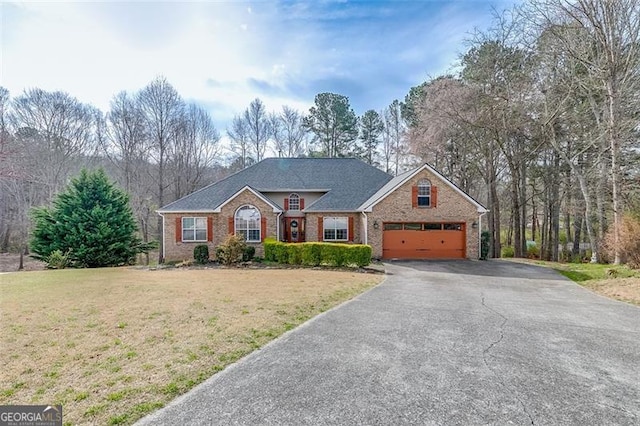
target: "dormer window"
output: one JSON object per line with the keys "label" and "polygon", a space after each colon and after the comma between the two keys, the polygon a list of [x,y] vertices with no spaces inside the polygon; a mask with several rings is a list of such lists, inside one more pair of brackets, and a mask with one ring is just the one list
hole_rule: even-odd
{"label": "dormer window", "polygon": [[301,209],[300,206],[300,198],[298,194],[293,193],[289,195],[288,202],[288,210],[294,211],[298,211]]}

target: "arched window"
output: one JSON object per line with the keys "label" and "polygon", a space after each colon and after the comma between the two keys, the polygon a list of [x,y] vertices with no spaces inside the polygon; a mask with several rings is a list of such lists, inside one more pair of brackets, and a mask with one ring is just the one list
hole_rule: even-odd
{"label": "arched window", "polygon": [[298,194],[292,193],[289,197],[288,208],[289,210],[298,211],[300,210],[300,198]]}
{"label": "arched window", "polygon": [[418,182],[418,192],[417,201],[418,207],[431,207],[431,185],[430,181],[426,179],[423,179]]}
{"label": "arched window", "polygon": [[247,242],[261,242],[261,218],[260,211],[255,207],[251,205],[245,205],[238,209],[235,214],[235,235],[242,235]]}

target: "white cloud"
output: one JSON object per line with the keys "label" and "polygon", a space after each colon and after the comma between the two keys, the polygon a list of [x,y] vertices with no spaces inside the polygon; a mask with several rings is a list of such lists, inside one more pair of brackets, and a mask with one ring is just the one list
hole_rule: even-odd
{"label": "white cloud", "polygon": [[278,110],[285,104],[307,111],[316,92],[331,91],[346,94],[359,109],[380,109],[432,74],[446,70],[461,49],[461,35],[486,21],[489,9],[487,5],[465,3],[447,7],[432,2],[384,3],[289,3],[258,2],[247,7],[246,3],[224,2],[182,3],[146,2],[70,3],[0,3],[2,14],[2,84],[15,95],[30,87],[65,91],[106,111],[112,96],[122,90],[137,91],[158,75],[165,75],[184,98],[206,104],[221,127],[235,114],[244,110],[254,97],[260,97],[269,109]]}

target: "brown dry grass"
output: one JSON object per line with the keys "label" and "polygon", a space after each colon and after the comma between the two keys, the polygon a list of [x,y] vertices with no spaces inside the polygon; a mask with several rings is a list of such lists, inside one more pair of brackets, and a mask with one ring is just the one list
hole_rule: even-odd
{"label": "brown dry grass", "polygon": [[597,293],[610,298],[637,305],[640,305],[640,277],[631,277],[627,278],[620,278],[601,280],[596,280],[581,282],[580,284],[588,288]]}
{"label": "brown dry grass", "polygon": [[594,292],[606,297],[637,305],[640,305],[640,271],[632,269],[623,265],[594,264],[586,263],[560,263],[537,260],[521,259],[506,259],[510,261],[534,264],[551,268],[582,286],[587,288]]}
{"label": "brown dry grass", "polygon": [[0,275],[0,335],[2,372],[0,382],[0,404],[63,404],[65,424],[129,424],[172,399],[236,360],[311,317],[373,286],[382,279],[380,275],[314,270],[239,270],[235,269],[165,270],[153,271],[129,268],[25,272]]}

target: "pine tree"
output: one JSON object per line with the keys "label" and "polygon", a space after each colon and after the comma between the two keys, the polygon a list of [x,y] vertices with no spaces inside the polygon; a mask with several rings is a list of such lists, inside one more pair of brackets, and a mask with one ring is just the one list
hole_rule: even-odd
{"label": "pine tree", "polygon": [[148,249],[136,235],[136,227],[128,196],[125,192],[115,186],[108,178],[102,169],[92,173],[82,169],[79,176],[73,179],[66,189],[55,198],[52,207],[43,207],[32,210],[35,223],[31,245],[34,257],[45,260],[53,252],[57,250],[68,254],[70,265],[74,267],[93,267],[114,266],[134,263],[135,255]]}

